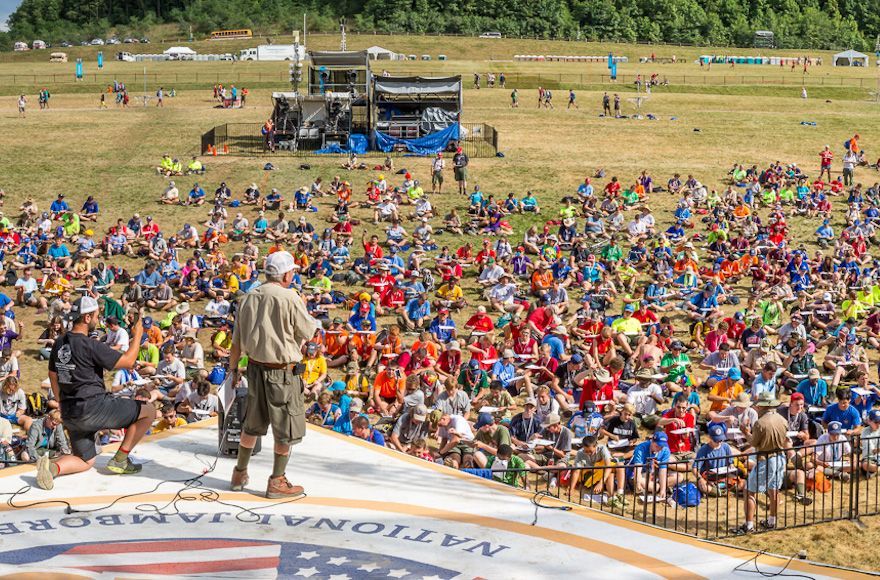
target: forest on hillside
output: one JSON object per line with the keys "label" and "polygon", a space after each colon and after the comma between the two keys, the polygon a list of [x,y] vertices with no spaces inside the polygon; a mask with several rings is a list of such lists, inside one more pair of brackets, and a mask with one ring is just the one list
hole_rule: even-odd
{"label": "forest on hillside", "polygon": [[751,46],[755,30],[774,31],[777,47],[813,49],[854,48],[872,51],[880,31],[880,0],[428,0],[24,0],[9,20],[10,33],[0,36],[0,49],[16,40],[75,41],[105,35],[112,29],[133,35],[143,35],[157,24],[176,23],[184,36],[191,30],[197,35],[224,28],[251,28],[258,32],[277,34],[301,27],[303,12],[308,13],[310,31],[320,32],[337,30],[339,18],[344,16],[351,31],[476,34],[486,31],[498,31],[507,36],[634,42],[660,42],[723,46]]}

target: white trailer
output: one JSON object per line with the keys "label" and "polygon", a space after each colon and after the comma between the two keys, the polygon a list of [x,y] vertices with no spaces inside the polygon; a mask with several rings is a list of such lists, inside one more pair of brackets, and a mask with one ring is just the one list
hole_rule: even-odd
{"label": "white trailer", "polygon": [[[241,50],[240,55],[240,60],[245,61],[289,61],[293,60],[296,53],[296,45],[292,44],[278,45],[270,45],[266,44],[252,48]],[[305,60],[305,47],[299,44],[299,56],[300,60]]]}

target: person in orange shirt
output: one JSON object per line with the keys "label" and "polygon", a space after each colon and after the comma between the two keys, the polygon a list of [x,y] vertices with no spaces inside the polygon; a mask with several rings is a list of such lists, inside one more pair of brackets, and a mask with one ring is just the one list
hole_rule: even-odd
{"label": "person in orange shirt", "polygon": [[348,348],[349,334],[342,319],[338,318],[334,318],[330,326],[325,332],[324,340],[325,354],[329,368],[336,368],[348,363]]}
{"label": "person in orange shirt", "polygon": [[714,384],[707,398],[711,403],[710,411],[719,412],[727,408],[735,398],[745,391],[741,379],[741,371],[737,368],[732,368],[728,370],[728,377]]}
{"label": "person in orange shirt", "polygon": [[378,373],[374,381],[373,394],[373,403],[374,407],[382,417],[389,417],[394,416],[403,405],[405,388],[405,380],[403,371],[395,358],[385,369]]}
{"label": "person in orange shirt", "polygon": [[439,345],[433,339],[433,337],[429,331],[422,331],[417,339],[409,350],[415,352],[421,348],[425,348],[428,358],[434,360],[438,359],[440,351]]}
{"label": "person in orange shirt", "polygon": [[538,263],[537,268],[533,273],[531,277],[531,290],[533,295],[540,296],[544,294],[552,285],[553,277],[552,271],[548,270],[548,265],[544,260]]}
{"label": "person in orange shirt", "polygon": [[375,347],[376,337],[375,332],[371,331],[371,325],[370,320],[366,319],[362,321],[362,328],[348,339],[349,351],[348,360],[356,360],[367,361],[366,368],[368,368],[376,362],[377,356]]}
{"label": "person in orange shirt", "polygon": [[380,368],[386,365],[389,361],[394,360],[400,355],[403,350],[403,346],[400,327],[392,324],[389,328],[386,336],[381,341],[377,340],[376,345],[378,351],[380,346],[381,356],[378,362]]}

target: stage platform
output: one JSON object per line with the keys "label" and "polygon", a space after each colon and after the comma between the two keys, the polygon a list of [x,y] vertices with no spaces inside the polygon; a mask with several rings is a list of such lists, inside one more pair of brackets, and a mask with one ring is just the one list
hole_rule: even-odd
{"label": "stage platform", "polygon": [[[112,507],[85,513],[66,513],[63,504],[21,507],[0,506],[0,576],[27,578],[149,578],[179,576],[222,578],[432,579],[591,578],[756,578],[733,569],[753,556],[751,552],[710,544],[579,507],[566,511],[538,509],[537,524],[530,494],[310,426],[305,442],[295,448],[288,470],[290,480],[305,487],[307,496],[282,504],[261,497],[271,468],[271,442],[251,461],[249,493],[228,492],[234,459],[220,458],[215,470],[200,479],[204,488],[186,489],[173,501],[184,485],[161,480],[183,480],[198,475],[214,460],[217,446],[216,424],[212,420],[148,438],[135,451],[136,459],[145,462],[141,475],[112,476],[103,468],[112,451],[108,446],[92,472],[58,479],[52,492],[33,488],[14,499],[16,505],[63,498],[77,510],[95,509],[116,501]],[[30,465],[0,470],[0,492],[8,493],[36,483]],[[788,570],[815,578],[860,576],[795,560]],[[786,562],[779,557],[761,556],[761,571],[773,572]]]}

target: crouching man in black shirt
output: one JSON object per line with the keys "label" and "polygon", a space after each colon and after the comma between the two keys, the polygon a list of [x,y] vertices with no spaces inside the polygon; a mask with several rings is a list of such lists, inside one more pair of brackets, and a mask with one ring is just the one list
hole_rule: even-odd
{"label": "crouching man in black shirt", "polygon": [[117,452],[107,465],[109,471],[119,474],[129,474],[139,472],[142,467],[129,461],[129,452],[148,431],[156,415],[155,407],[132,399],[114,398],[106,389],[103,377],[103,370],[131,369],[136,361],[143,331],[139,319],[133,323],[130,345],[125,353],[114,350],[105,344],[89,337],[99,323],[99,305],[92,297],[85,296],[73,303],[70,314],[73,326],[71,330],[55,341],[49,359],[49,377],[55,398],[60,401],[61,411],[65,426],[69,432],[72,455],[63,455],[53,462],[45,455],[40,457],[37,463],[37,484],[44,489],[52,489],[55,477],[87,471],[94,465],[98,450],[95,438],[97,432],[106,429],[126,429],[124,438]]}

